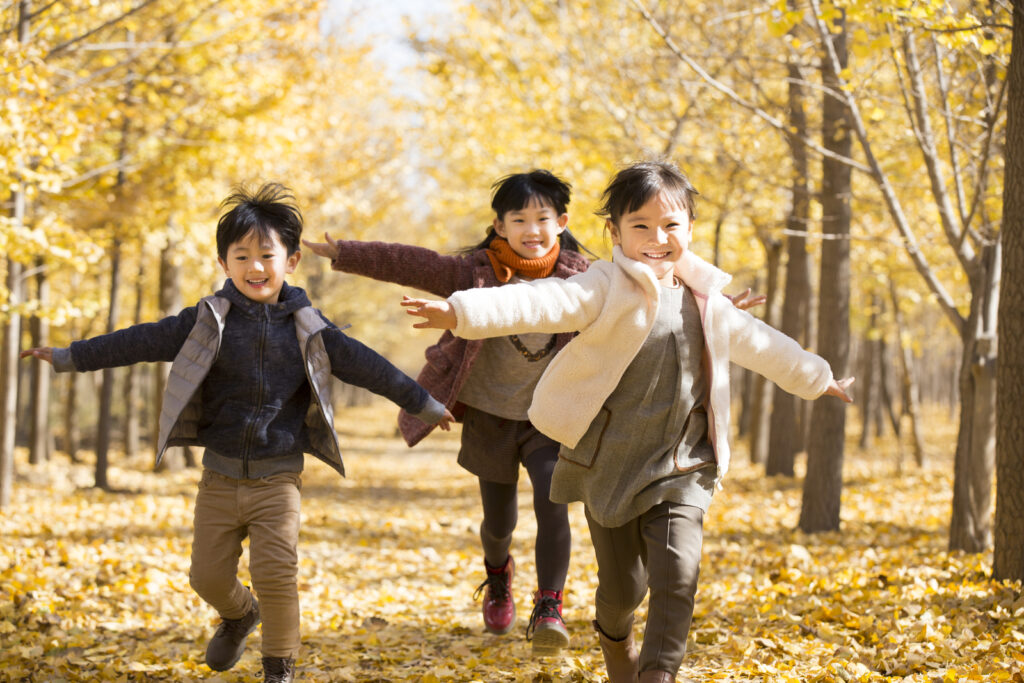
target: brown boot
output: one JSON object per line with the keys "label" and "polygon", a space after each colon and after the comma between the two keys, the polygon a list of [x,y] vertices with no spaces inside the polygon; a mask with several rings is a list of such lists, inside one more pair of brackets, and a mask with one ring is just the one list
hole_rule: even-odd
{"label": "brown boot", "polygon": [[638,663],[639,655],[635,647],[632,631],[622,640],[613,640],[606,635],[595,620],[593,625],[598,634],[606,666],[608,678],[608,683],[638,683]]}
{"label": "brown boot", "polygon": [[639,683],[675,683],[676,679],[674,675],[666,671],[658,670],[648,670],[640,674],[639,679]]}
{"label": "brown boot", "polygon": [[237,619],[228,619],[224,618],[208,644],[206,652],[206,663],[213,671],[226,671],[230,669],[237,663],[244,653],[247,636],[255,630],[261,622],[260,612],[258,602],[250,593],[251,604],[249,612]]}

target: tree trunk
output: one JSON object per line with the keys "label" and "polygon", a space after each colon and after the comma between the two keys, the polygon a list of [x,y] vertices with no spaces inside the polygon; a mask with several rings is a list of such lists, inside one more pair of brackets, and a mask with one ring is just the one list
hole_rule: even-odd
{"label": "tree trunk", "polygon": [[[124,393],[125,397],[125,413],[124,422],[125,426],[124,441],[125,454],[126,458],[132,458],[138,453],[140,437],[139,392],[138,385],[141,372],[137,363],[127,367]],[[142,306],[144,291],[144,255],[140,253],[140,259],[138,273],[136,280],[136,299],[133,317],[133,324],[141,324]]]}
{"label": "tree trunk", "polygon": [[[894,434],[898,439],[900,435],[900,426],[899,417],[895,411],[893,398],[889,387],[890,383],[889,374],[889,353],[884,337],[880,336],[877,343],[879,400],[884,411],[882,422],[884,425],[884,418],[887,417]],[[880,425],[878,435],[881,439],[884,435],[884,430]]]}
{"label": "tree trunk", "polygon": [[[770,429],[770,409],[774,386],[761,375],[755,373],[753,377],[753,390],[751,398],[750,451],[751,463],[764,464],[767,460]],[[778,284],[782,247],[782,241],[768,237],[763,237],[762,241],[766,254],[767,283],[765,295],[766,299],[763,321],[777,328],[776,316]]]}
{"label": "tree trunk", "polygon": [[[18,359],[21,325],[20,317],[17,313],[9,312],[4,328],[2,355],[0,359],[0,387],[2,387],[2,406],[0,406],[0,507],[6,507],[10,503],[13,491],[15,438],[16,430]],[[22,275],[22,266],[12,259],[8,259],[6,284],[8,289],[8,302],[12,307],[20,303],[20,286]],[[16,214],[24,209],[24,195],[16,191],[14,198]]]}
{"label": "tree trunk", "polygon": [[[788,65],[789,85],[789,125],[794,134],[787,138],[793,162],[792,203],[787,221],[785,290],[783,297],[780,330],[805,346],[808,339],[806,334],[810,286],[810,263],[806,250],[806,237],[810,216],[809,166],[807,150],[802,141],[807,135],[807,123],[804,105],[803,75],[795,59]],[[802,401],[786,391],[774,391],[769,434],[766,474],[770,476],[776,475],[793,476],[796,454],[804,449],[804,421],[800,413]]]}
{"label": "tree trunk", "polygon": [[[48,410],[50,402],[50,386],[51,368],[47,363],[33,362],[31,366],[31,384],[30,395],[31,413],[29,463],[38,464],[49,459],[52,441],[49,428]],[[49,322],[40,316],[33,316],[30,327],[33,347],[49,346]],[[36,265],[38,271],[36,275],[37,297],[40,304],[45,304],[48,299],[48,291],[49,287],[42,259],[38,259]]]}
{"label": "tree trunk", "polygon": [[[2,394],[2,404],[0,408],[0,508],[6,507],[12,499],[14,474],[15,418],[17,407],[17,367],[20,342],[20,317],[12,306],[20,302],[18,294],[21,284],[21,265],[8,257],[7,281],[8,303],[12,308],[4,324],[4,338],[0,363],[0,390]],[[15,228],[23,225],[25,218],[25,194],[20,188],[11,192],[11,215]],[[18,39],[22,44],[29,40],[30,9],[28,0],[18,0]],[[23,169],[23,162],[20,153],[16,151],[15,170],[19,177]]]}
{"label": "tree trunk", "polygon": [[875,403],[878,393],[875,381],[877,361],[875,353],[876,347],[871,337],[875,332],[877,324],[877,309],[873,308],[869,318],[869,328],[863,338],[863,349],[858,380],[858,401],[861,418],[861,431],[858,446],[859,450],[866,450],[870,442],[871,423],[875,408]]}
{"label": "tree trunk", "polygon": [[998,313],[999,362],[997,372],[997,437],[996,441],[997,479],[993,568],[993,579],[1015,581],[1024,580],[1024,410],[1024,347],[1020,342],[1024,337],[1024,228],[1024,0],[1014,0],[1012,48],[1008,73],[1008,94],[1002,227],[1003,261]]}
{"label": "tree trunk", "polygon": [[[926,460],[925,449],[920,427],[920,392],[915,373],[912,351],[910,345],[903,343],[901,333],[899,344],[901,364],[903,407],[901,414],[901,420],[905,415],[909,422],[911,441],[915,462],[918,467],[924,467]],[[898,322],[898,329],[902,330],[902,323]]]}
{"label": "tree trunk", "polygon": [[[96,438],[95,486],[105,490],[110,490],[108,477],[109,447],[111,442],[113,387],[115,379],[114,368],[105,368],[102,372],[102,383],[100,391],[98,420]],[[120,286],[120,247],[116,240],[112,248],[109,299],[110,303],[106,328],[106,332],[110,333],[116,330],[119,313],[118,297]]]}
{"label": "tree trunk", "polygon": [[[837,379],[846,375],[849,346],[849,309],[850,271],[849,254],[851,171],[850,166],[826,157],[822,164],[822,228],[824,235],[822,248],[818,335],[818,351],[830,364]],[[807,472],[804,483],[799,528],[806,533],[839,530],[846,411],[843,402],[827,396],[813,403],[808,443]],[[827,93],[842,91],[831,68],[823,65],[822,74],[825,93],[823,107],[822,132],[825,147],[844,158],[849,157],[851,150],[851,134],[845,102]],[[847,63],[845,14],[841,12],[834,24],[835,31],[829,37],[843,69]]]}
{"label": "tree trunk", "polygon": [[995,337],[995,310],[999,277],[999,242],[984,248],[979,258],[980,268],[972,283],[971,309],[964,333],[964,344],[960,374],[961,416],[954,465],[954,482],[949,541],[949,549],[980,553],[989,548],[992,542],[991,511],[991,492],[995,466],[995,380],[997,343]]}
{"label": "tree trunk", "polygon": [[65,396],[64,425],[64,449],[72,463],[79,463],[78,448],[80,441],[80,435],[76,410],[78,381],[79,377],[78,373],[72,372],[66,374],[67,380],[67,390]]}

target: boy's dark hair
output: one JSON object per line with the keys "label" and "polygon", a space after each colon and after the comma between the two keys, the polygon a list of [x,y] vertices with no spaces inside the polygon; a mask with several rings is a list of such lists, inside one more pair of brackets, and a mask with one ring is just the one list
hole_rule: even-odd
{"label": "boy's dark hair", "polygon": [[610,220],[616,226],[623,215],[637,210],[661,192],[665,192],[678,201],[687,211],[692,221],[696,218],[695,207],[695,197],[699,194],[685,174],[673,163],[665,161],[647,161],[633,164],[619,171],[614,177],[602,195],[602,207],[595,213]]}
{"label": "boy's dark hair", "polygon": [[291,190],[280,183],[268,182],[253,192],[244,186],[237,186],[221,204],[221,210],[228,209],[219,219],[216,236],[218,254],[221,259],[226,259],[229,246],[243,238],[253,230],[260,241],[272,238],[271,232],[277,233],[289,256],[299,250],[303,223],[302,216]]}
{"label": "boy's dark hair", "polygon": [[[545,169],[535,169],[529,172],[512,174],[502,177],[492,185],[492,199],[491,206],[500,221],[507,212],[525,209],[533,199],[555,210],[558,215],[566,214],[571,196],[571,184]],[[560,248],[578,252],[585,249],[566,228],[559,236]],[[460,253],[467,254],[480,249],[486,249],[497,235],[492,226],[483,241],[476,245],[463,249]]]}

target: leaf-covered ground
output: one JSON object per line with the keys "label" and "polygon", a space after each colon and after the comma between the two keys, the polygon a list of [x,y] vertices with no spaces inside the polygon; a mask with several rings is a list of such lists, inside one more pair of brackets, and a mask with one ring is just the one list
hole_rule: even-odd
{"label": "leaf-covered ground", "polygon": [[[1024,681],[1024,603],[1020,585],[990,581],[990,555],[951,554],[945,550],[951,486],[949,455],[937,455],[927,468],[895,475],[891,444],[879,443],[870,457],[848,449],[841,533],[808,536],[795,531],[801,496],[800,480],[766,480],[756,468],[737,463],[713,503],[706,521],[703,564],[690,650],[680,674],[696,680],[745,681]],[[535,576],[532,553],[533,519],[524,494],[516,537],[518,628],[505,638],[486,635],[472,594],[481,577],[476,481],[456,466],[457,436],[436,434],[412,451],[394,436],[392,410],[382,406],[346,411],[341,420],[349,479],[343,479],[310,458],[304,478],[300,578],[304,643],[298,681],[394,681],[604,681],[604,666],[590,624],[596,571],[581,508],[573,505],[574,552],[567,589],[566,617],[573,644],[562,659],[533,660],[522,632]],[[204,647],[217,622],[215,614],[191,593],[187,578],[193,498],[198,471],[151,474],[144,459],[111,469],[111,482],[124,492],[104,493],[91,488],[91,466],[73,465],[59,454],[51,464],[31,469],[19,458],[14,503],[0,514],[0,681],[255,681],[260,671],[258,632],[250,638],[250,649],[233,671],[215,675],[202,664]],[[954,439],[947,422],[935,420],[931,453],[946,453]]]}

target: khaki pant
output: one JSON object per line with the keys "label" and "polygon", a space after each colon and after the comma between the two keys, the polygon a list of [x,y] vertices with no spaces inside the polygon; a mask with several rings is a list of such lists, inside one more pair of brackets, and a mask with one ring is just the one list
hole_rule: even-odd
{"label": "khaki pant", "polygon": [[598,567],[598,587],[596,593],[596,619],[602,632],[617,641],[628,636],[633,620],[633,614],[649,589],[648,615],[639,662],[639,671],[660,670],[676,674],[685,654],[687,638],[692,618],[699,571],[703,533],[703,511],[696,507],[666,502],[657,505],[621,527],[609,528],[601,526],[586,513]]}
{"label": "khaki pant", "polygon": [[297,585],[297,547],[300,517],[300,474],[283,473],[256,480],[236,480],[205,469],[196,498],[190,576],[190,584],[199,596],[217,610],[222,618],[235,619],[242,617],[250,608],[249,590],[237,579],[238,563],[244,537],[249,536],[250,563],[249,570],[260,606],[262,621],[262,656],[296,658],[300,644],[300,616]]}

